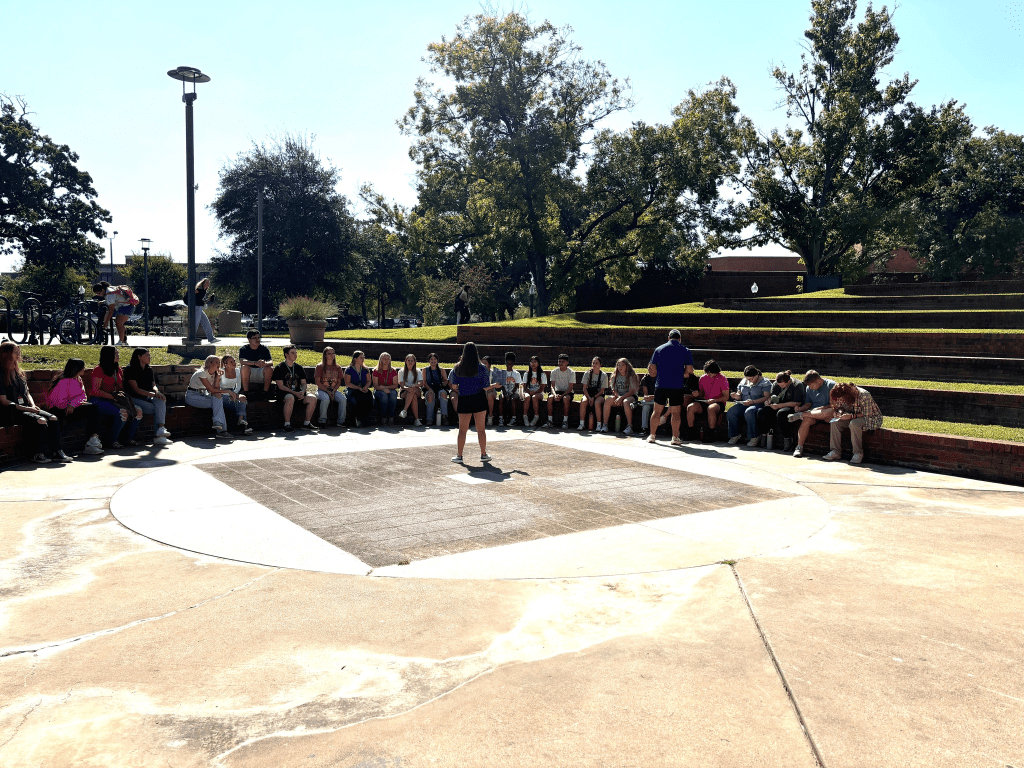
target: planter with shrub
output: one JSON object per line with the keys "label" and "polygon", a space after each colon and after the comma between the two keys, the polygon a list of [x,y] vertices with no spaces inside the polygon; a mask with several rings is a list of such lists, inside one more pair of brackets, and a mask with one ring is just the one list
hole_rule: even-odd
{"label": "planter with shrub", "polygon": [[324,340],[325,332],[327,325],[326,318],[337,314],[338,310],[336,306],[330,303],[307,297],[301,296],[287,299],[280,304],[279,313],[287,322],[291,343],[300,346],[311,346]]}

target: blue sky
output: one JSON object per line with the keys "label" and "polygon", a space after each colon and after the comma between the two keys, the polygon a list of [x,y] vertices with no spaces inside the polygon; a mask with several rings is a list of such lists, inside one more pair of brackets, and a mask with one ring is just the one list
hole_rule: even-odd
{"label": "blue sky", "polygon": [[[365,181],[406,205],[414,202],[408,138],[399,134],[395,122],[411,104],[416,77],[429,74],[422,60],[428,43],[453,34],[458,21],[482,7],[473,2],[230,2],[219,0],[195,4],[35,1],[5,4],[4,45],[0,53],[0,92],[27,98],[37,126],[81,155],[80,167],[92,173],[101,204],[113,214],[115,263],[146,237],[181,261],[185,259],[183,110],[179,85],[164,74],[178,65],[197,66],[213,78],[201,87],[196,105],[197,259],[206,260],[219,245],[215,221],[206,209],[216,193],[219,168],[242,150],[275,134],[295,132],[311,134],[321,155],[341,168],[341,189],[359,209],[356,192]],[[542,0],[524,5],[532,20],[571,26],[585,57],[603,60],[616,77],[631,79],[636,108],[607,122],[609,127],[623,128],[632,121],[664,122],[688,90],[727,75],[737,84],[739,107],[761,127],[783,126],[786,119],[768,72],[774,62],[796,67],[811,4],[804,0],[722,0],[712,3],[683,0],[628,4],[603,0]],[[1016,133],[1024,132],[1023,2],[1011,0],[903,0],[894,18],[902,43],[890,75],[909,74],[920,81],[912,98],[925,106],[958,98],[978,126],[994,125]],[[13,259],[0,256],[0,268],[10,269]]]}

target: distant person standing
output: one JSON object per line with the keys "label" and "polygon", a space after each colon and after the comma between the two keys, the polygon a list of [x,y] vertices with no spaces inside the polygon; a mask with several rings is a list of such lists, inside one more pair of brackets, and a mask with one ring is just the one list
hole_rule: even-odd
{"label": "distant person standing", "polygon": [[654,404],[654,410],[650,420],[651,432],[647,441],[655,444],[657,428],[663,408],[667,405],[671,421],[672,436],[671,445],[680,445],[681,411],[686,395],[686,383],[693,370],[693,359],[690,350],[681,343],[681,332],[677,329],[672,329],[668,335],[668,341],[656,349],[649,363],[649,372],[656,378]]}
{"label": "distant person standing", "polygon": [[470,319],[469,298],[469,285],[463,285],[462,289],[457,293],[455,299],[456,325],[468,323]]}
{"label": "distant person standing", "polygon": [[[205,312],[205,306],[208,301],[213,301],[214,295],[210,290],[210,282],[209,278],[204,278],[195,286],[195,329],[197,333],[201,326],[206,335],[208,344],[215,344],[221,340],[215,337],[211,323]],[[187,305],[187,295],[185,299]]]}

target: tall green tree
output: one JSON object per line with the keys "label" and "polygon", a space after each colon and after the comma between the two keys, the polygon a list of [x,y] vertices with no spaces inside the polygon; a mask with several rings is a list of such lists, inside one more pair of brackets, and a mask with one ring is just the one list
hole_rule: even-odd
{"label": "tall green tree", "polygon": [[359,224],[354,242],[354,275],[349,290],[349,297],[360,306],[364,316],[375,316],[379,322],[386,318],[388,308],[402,303],[408,292],[408,286],[404,254],[397,241],[397,237],[375,222],[368,222]]}
{"label": "tall green tree", "polygon": [[[154,252],[148,256],[149,296],[151,308],[163,303],[181,299],[186,292],[187,272],[186,265],[174,261],[169,252]],[[145,266],[142,254],[132,253],[120,271],[141,301],[145,302]]]}
{"label": "tall green tree", "polygon": [[1024,275],[1024,136],[1008,133],[992,127],[986,128],[983,135],[974,135],[974,127],[960,108],[950,108],[945,118],[953,140],[944,142],[944,161],[941,167],[926,183],[914,205],[916,232],[913,251],[929,275],[936,279],[955,280],[967,275],[988,278]]}
{"label": "tall green tree", "polygon": [[[429,45],[427,59],[432,71],[454,84],[450,89],[437,88],[422,78],[417,84],[414,104],[400,124],[404,133],[417,137],[409,154],[419,166],[419,201],[412,224],[424,251],[432,251],[439,261],[471,257],[476,261],[498,262],[501,271],[528,282],[530,271],[535,275],[542,314],[550,302],[548,280],[550,266],[566,243],[564,213],[574,208],[581,188],[576,173],[585,157],[588,138],[602,119],[631,105],[626,87],[610,76],[603,63],[582,60],[579,47],[569,41],[569,28],[558,29],[547,21],[533,27],[522,14],[510,13],[503,17],[481,14],[463,21],[453,38]],[[450,262],[444,266],[450,275],[453,271]]]}
{"label": "tall green tree", "polygon": [[255,145],[221,168],[219,191],[211,207],[218,220],[220,233],[231,242],[227,251],[213,257],[216,282],[227,286],[241,311],[255,311],[257,304],[257,200],[261,187],[264,195],[263,234],[264,253],[263,272],[265,306],[274,307],[286,296],[320,294],[341,299],[356,266],[352,257],[356,223],[349,212],[347,199],[337,191],[341,172],[318,156],[307,138],[289,135],[268,144]]}
{"label": "tall green tree", "polygon": [[21,253],[26,274],[33,282],[27,289],[38,290],[57,298],[65,298],[62,292],[70,285],[77,285],[77,275],[91,276],[97,272],[103,247],[89,238],[102,238],[105,234],[103,224],[111,221],[110,213],[94,202],[97,195],[90,175],[77,167],[79,156],[66,145],[59,145],[30,122],[27,102],[0,94],[0,253]]}
{"label": "tall green tree", "polygon": [[858,23],[856,0],[812,0],[811,26],[804,34],[807,41],[798,72],[776,67],[772,74],[783,95],[791,126],[762,138],[747,125],[745,185],[750,195],[749,220],[758,230],[749,243],[781,242],[803,257],[809,275],[832,274],[844,263],[876,261],[886,257],[891,243],[879,234],[897,231],[908,222],[905,206],[934,171],[939,158],[933,153],[941,108],[927,113],[908,100],[915,83],[905,74],[882,85],[883,71],[893,62],[899,41],[890,12],[884,7],[876,11],[870,3]]}

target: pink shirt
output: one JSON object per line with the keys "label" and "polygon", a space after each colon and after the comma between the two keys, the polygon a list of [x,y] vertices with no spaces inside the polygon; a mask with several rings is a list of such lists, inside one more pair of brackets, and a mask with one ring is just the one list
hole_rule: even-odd
{"label": "pink shirt", "polygon": [[55,386],[48,394],[48,407],[56,409],[65,409],[69,407],[77,407],[87,401],[87,395],[82,385],[77,378],[65,378],[59,380]]}
{"label": "pink shirt", "polygon": [[706,374],[700,377],[699,382],[699,386],[704,398],[710,400],[720,398],[722,394],[729,392],[729,381],[724,375],[720,374]]}

